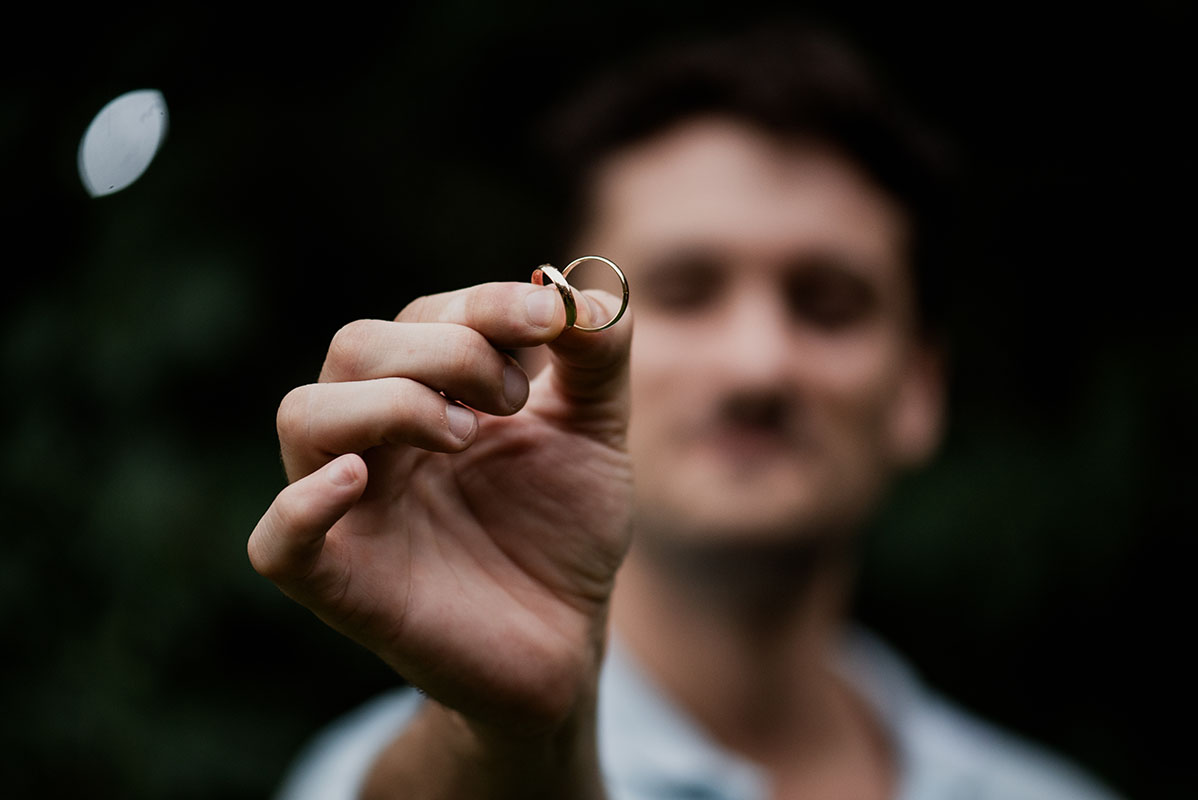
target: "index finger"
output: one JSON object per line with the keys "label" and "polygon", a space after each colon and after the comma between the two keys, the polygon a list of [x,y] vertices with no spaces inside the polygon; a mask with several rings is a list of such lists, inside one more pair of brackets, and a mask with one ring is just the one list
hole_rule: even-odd
{"label": "index finger", "polygon": [[[595,332],[565,329],[566,314],[562,299],[555,287],[518,283],[490,283],[420,298],[407,306],[395,319],[400,322],[452,322],[468,325],[481,333],[497,348],[526,348],[549,343],[554,365],[552,380],[558,396],[572,406],[592,405],[615,401],[617,405],[615,417],[626,417],[628,360],[632,328],[630,315],[611,328]],[[604,291],[573,289],[577,306],[577,326],[599,326],[612,318],[621,305],[620,299]],[[547,397],[541,401],[530,400],[530,404],[547,412],[555,401]]]}
{"label": "index finger", "polygon": [[429,323],[452,323],[467,326],[481,333],[494,346],[500,348],[532,347],[555,340],[565,328],[566,312],[556,288],[513,282],[494,282],[443,293],[420,297],[408,304],[396,317],[396,322]]}

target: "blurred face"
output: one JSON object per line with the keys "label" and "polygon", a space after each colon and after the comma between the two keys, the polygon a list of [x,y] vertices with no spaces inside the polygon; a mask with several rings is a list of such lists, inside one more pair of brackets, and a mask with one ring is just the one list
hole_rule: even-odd
{"label": "blurred face", "polygon": [[634,312],[630,446],[636,470],[638,535],[725,542],[730,537],[747,542],[844,532],[857,526],[874,504],[895,467],[923,459],[934,446],[940,419],[939,375],[934,361],[915,338],[913,289],[906,260],[908,227],[903,211],[848,159],[821,144],[779,140],[741,122],[699,117],[609,157],[596,176],[592,222],[580,243],[586,251],[611,257],[628,273]]}

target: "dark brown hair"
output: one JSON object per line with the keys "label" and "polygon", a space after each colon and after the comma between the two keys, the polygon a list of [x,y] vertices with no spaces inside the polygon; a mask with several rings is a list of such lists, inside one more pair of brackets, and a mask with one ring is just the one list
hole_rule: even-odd
{"label": "dark brown hair", "polygon": [[550,119],[543,132],[562,202],[560,229],[565,243],[575,235],[588,214],[591,173],[616,151],[649,138],[686,119],[707,114],[731,115],[777,135],[826,141],[847,154],[910,213],[913,225],[913,264],[920,317],[926,330],[941,332],[948,262],[956,240],[950,191],[953,171],[947,145],[913,116],[857,50],[829,31],[807,25],[788,24],[748,30],[717,38],[658,49],[609,72],[575,95]]}

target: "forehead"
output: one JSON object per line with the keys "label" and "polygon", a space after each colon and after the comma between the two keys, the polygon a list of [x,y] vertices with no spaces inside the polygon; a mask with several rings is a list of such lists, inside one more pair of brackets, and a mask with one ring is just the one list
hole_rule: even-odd
{"label": "forehead", "polygon": [[848,258],[899,267],[905,259],[909,224],[901,207],[850,160],[831,147],[815,141],[783,140],[739,121],[714,117],[686,121],[652,138],[616,153],[601,165],[594,176],[590,222],[584,240],[589,245],[604,248],[631,264],[682,248],[748,258],[792,258],[810,250],[831,250]]}

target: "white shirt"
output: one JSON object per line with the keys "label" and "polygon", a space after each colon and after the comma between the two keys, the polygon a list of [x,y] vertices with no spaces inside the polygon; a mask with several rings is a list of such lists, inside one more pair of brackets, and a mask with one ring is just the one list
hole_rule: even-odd
{"label": "white shirt", "polygon": [[[856,630],[847,638],[838,668],[877,714],[898,756],[899,783],[896,800],[1114,800],[1115,796],[1072,765],[970,716],[922,686],[910,668],[878,640]],[[660,692],[613,641],[600,678],[598,732],[600,757],[610,800],[770,800],[769,776],[759,767],[719,747]],[[424,698],[414,690],[405,688],[380,696],[327,728],[300,756],[277,796],[279,800],[354,800],[377,754],[409,723]]]}

